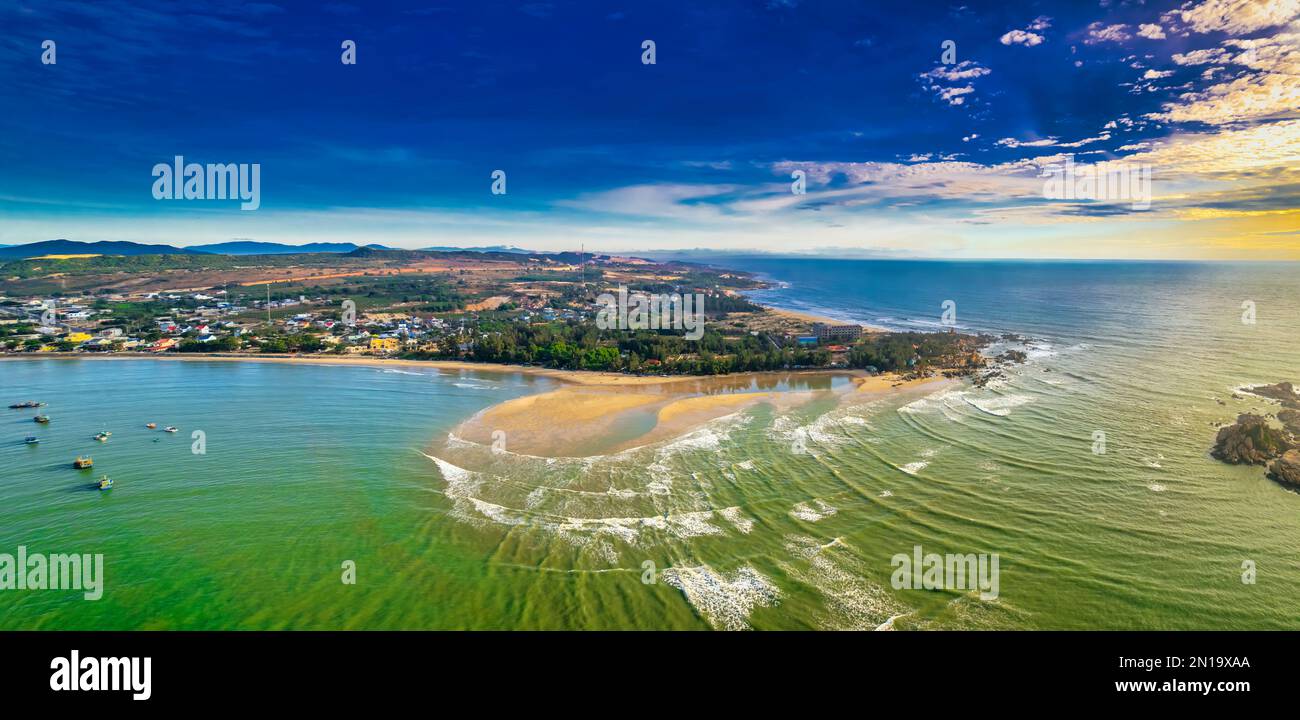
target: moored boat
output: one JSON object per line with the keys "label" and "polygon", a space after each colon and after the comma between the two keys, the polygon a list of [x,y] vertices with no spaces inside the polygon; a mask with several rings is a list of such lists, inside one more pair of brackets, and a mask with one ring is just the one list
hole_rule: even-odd
{"label": "moored boat", "polygon": [[107,490],[113,488],[113,481],[107,475],[103,475],[100,479],[98,483],[98,489],[103,490]]}
{"label": "moored boat", "polygon": [[168,427],[164,428],[164,432],[170,433],[174,433],[178,432],[178,428],[177,428],[173,426],[166,426]]}
{"label": "moored boat", "polygon": [[9,405],[9,409],[22,409],[42,407],[47,404],[43,402],[33,401],[24,401],[22,402],[16,403]]}
{"label": "moored boat", "polygon": [[157,428],[157,424],[153,422],[148,422],[145,427],[152,430]]}
{"label": "moored boat", "polygon": [[79,456],[73,461],[74,468],[79,469],[85,469],[93,467],[93,459],[88,456]]}
{"label": "moored boat", "polygon": [[40,440],[37,436],[28,436],[24,440],[25,444],[32,445],[39,444]]}
{"label": "moored boat", "polygon": [[112,433],[104,432],[100,432],[95,435],[94,439],[101,442],[105,442]]}
{"label": "moored boat", "polygon": [[50,422],[50,418],[45,415],[39,415],[33,418],[34,422],[41,424],[47,424]]}

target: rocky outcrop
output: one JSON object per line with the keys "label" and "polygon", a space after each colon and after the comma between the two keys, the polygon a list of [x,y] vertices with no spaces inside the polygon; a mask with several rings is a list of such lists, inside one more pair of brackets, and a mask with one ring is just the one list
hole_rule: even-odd
{"label": "rocky outcrop", "polygon": [[1251,414],[1244,414],[1239,416],[1235,424],[1221,428],[1217,435],[1214,448],[1211,452],[1212,456],[1222,461],[1234,464],[1249,464],[1264,465],[1292,448],[1284,432],[1269,425],[1265,417]]}
{"label": "rocky outcrop", "polygon": [[1027,353],[1019,350],[1009,349],[994,357],[994,359],[1003,363],[1010,363],[1023,364],[1027,359]]}
{"label": "rocky outcrop", "polygon": [[1296,392],[1291,382],[1280,382],[1272,385],[1267,385],[1250,388],[1245,391],[1254,395],[1278,401],[1286,408],[1300,411],[1300,396]]}
{"label": "rocky outcrop", "polygon": [[1278,412],[1277,417],[1279,421],[1283,423],[1287,430],[1295,436],[1300,437],[1300,409],[1285,409]]}
{"label": "rocky outcrop", "polygon": [[1270,477],[1283,484],[1300,489],[1300,450],[1293,449],[1288,451],[1274,461],[1270,467]]}

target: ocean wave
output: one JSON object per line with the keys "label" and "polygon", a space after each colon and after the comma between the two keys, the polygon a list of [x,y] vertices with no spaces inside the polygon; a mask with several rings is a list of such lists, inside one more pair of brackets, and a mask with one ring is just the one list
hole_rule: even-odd
{"label": "ocean wave", "polygon": [[899,470],[911,475],[915,475],[920,471],[928,467],[929,462],[923,461],[918,461],[899,466]]}
{"label": "ocean wave", "polygon": [[486,484],[484,475],[455,465],[436,456],[421,453],[433,461],[447,484],[444,494],[457,504],[458,518],[472,521],[483,520],[506,526],[522,526],[559,535],[585,534],[614,536],[630,544],[638,544],[643,530],[652,530],[680,539],[724,534],[725,530],[716,523],[719,517],[743,533],[749,533],[754,523],[736,506],[717,509],[694,510],[635,517],[575,517],[537,510],[545,492],[567,492],[582,495],[622,496],[628,491],[612,490],[600,493],[545,486],[536,487],[524,498],[524,508],[516,508],[487,500],[479,496]]}
{"label": "ocean wave", "polygon": [[682,592],[688,601],[714,629],[743,630],[750,628],[749,617],[754,608],[774,606],[779,603],[780,589],[751,566],[743,566],[729,575],[715,570],[706,564],[692,567],[673,567],[659,573],[666,583]]}
{"label": "ocean wave", "polygon": [[990,398],[973,398],[968,396],[963,398],[967,404],[987,414],[999,417],[1005,417],[1011,414],[1012,409],[1028,404],[1034,401],[1033,397],[1025,395],[1007,395]]}
{"label": "ocean wave", "polygon": [[792,517],[809,522],[816,522],[833,515],[839,510],[820,499],[815,499],[809,502],[801,502],[795,505],[788,514]]}
{"label": "ocean wave", "polygon": [[781,563],[782,567],[795,579],[814,588],[823,598],[828,613],[821,620],[822,626],[829,629],[875,629],[910,612],[884,587],[865,578],[870,574],[860,561],[853,556],[849,547],[839,538],[823,543],[814,538],[801,535],[786,535],[785,548],[793,556],[793,560]]}

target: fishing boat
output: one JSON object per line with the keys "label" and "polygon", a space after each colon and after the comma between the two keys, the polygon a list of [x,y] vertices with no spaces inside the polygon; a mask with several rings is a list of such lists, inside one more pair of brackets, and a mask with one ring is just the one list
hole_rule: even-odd
{"label": "fishing boat", "polygon": [[98,490],[105,490],[112,489],[113,485],[113,481],[107,475],[103,475],[100,479],[98,483]]}
{"label": "fishing boat", "polygon": [[93,467],[93,459],[88,456],[79,456],[73,461],[74,468],[79,469],[85,469]]}
{"label": "fishing boat", "polygon": [[174,433],[178,432],[178,428],[177,428],[173,426],[166,426],[168,427],[164,428],[164,432],[170,433]]}
{"label": "fishing boat", "polygon": [[43,402],[31,401],[23,401],[25,402],[16,403],[9,405],[9,409],[24,409],[41,407],[47,404]]}
{"label": "fishing boat", "polygon": [[153,422],[149,422],[151,423],[147,423],[145,427],[152,430],[157,428],[157,424]]}
{"label": "fishing boat", "polygon": [[39,444],[40,440],[37,436],[29,436],[24,439],[25,444],[32,445]]}
{"label": "fishing boat", "polygon": [[100,432],[93,437],[98,441],[105,442],[111,435],[111,433],[105,432]]}
{"label": "fishing boat", "polygon": [[47,424],[50,422],[50,418],[45,415],[39,415],[33,418],[34,422],[41,424]]}

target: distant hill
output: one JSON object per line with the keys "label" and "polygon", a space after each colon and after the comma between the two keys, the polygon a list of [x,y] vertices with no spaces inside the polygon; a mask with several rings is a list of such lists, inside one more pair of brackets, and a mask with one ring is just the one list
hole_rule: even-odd
{"label": "distant hill", "polygon": [[350,257],[390,257],[397,258],[417,254],[422,251],[416,251],[397,248],[390,248],[374,244],[357,247],[345,254]]}
{"label": "distant hill", "polygon": [[10,260],[55,255],[99,254],[104,255],[168,255],[172,254],[193,255],[209,254],[198,250],[158,244],[147,244],[124,241],[110,241],[86,242],[58,239],[25,244],[0,247],[0,259]]}
{"label": "distant hill", "polygon": [[439,246],[433,246],[419,249],[426,251],[435,252],[471,252],[529,254],[536,254],[532,251],[512,246],[495,245],[497,246],[471,247]]}
{"label": "distant hill", "polygon": [[[316,253],[336,253],[343,254],[355,251],[359,246],[353,243],[332,243],[326,242],[297,245],[270,242],[248,241],[231,241],[229,242],[192,246],[194,249],[209,253],[232,255],[262,255]],[[375,244],[365,246],[386,250],[390,248]]]}
{"label": "distant hill", "polygon": [[352,243],[312,243],[301,245],[291,245],[279,243],[251,241],[231,241],[227,242],[192,246],[195,249],[211,253],[230,255],[264,255],[273,254],[324,253],[346,253],[355,250],[358,246]]}

